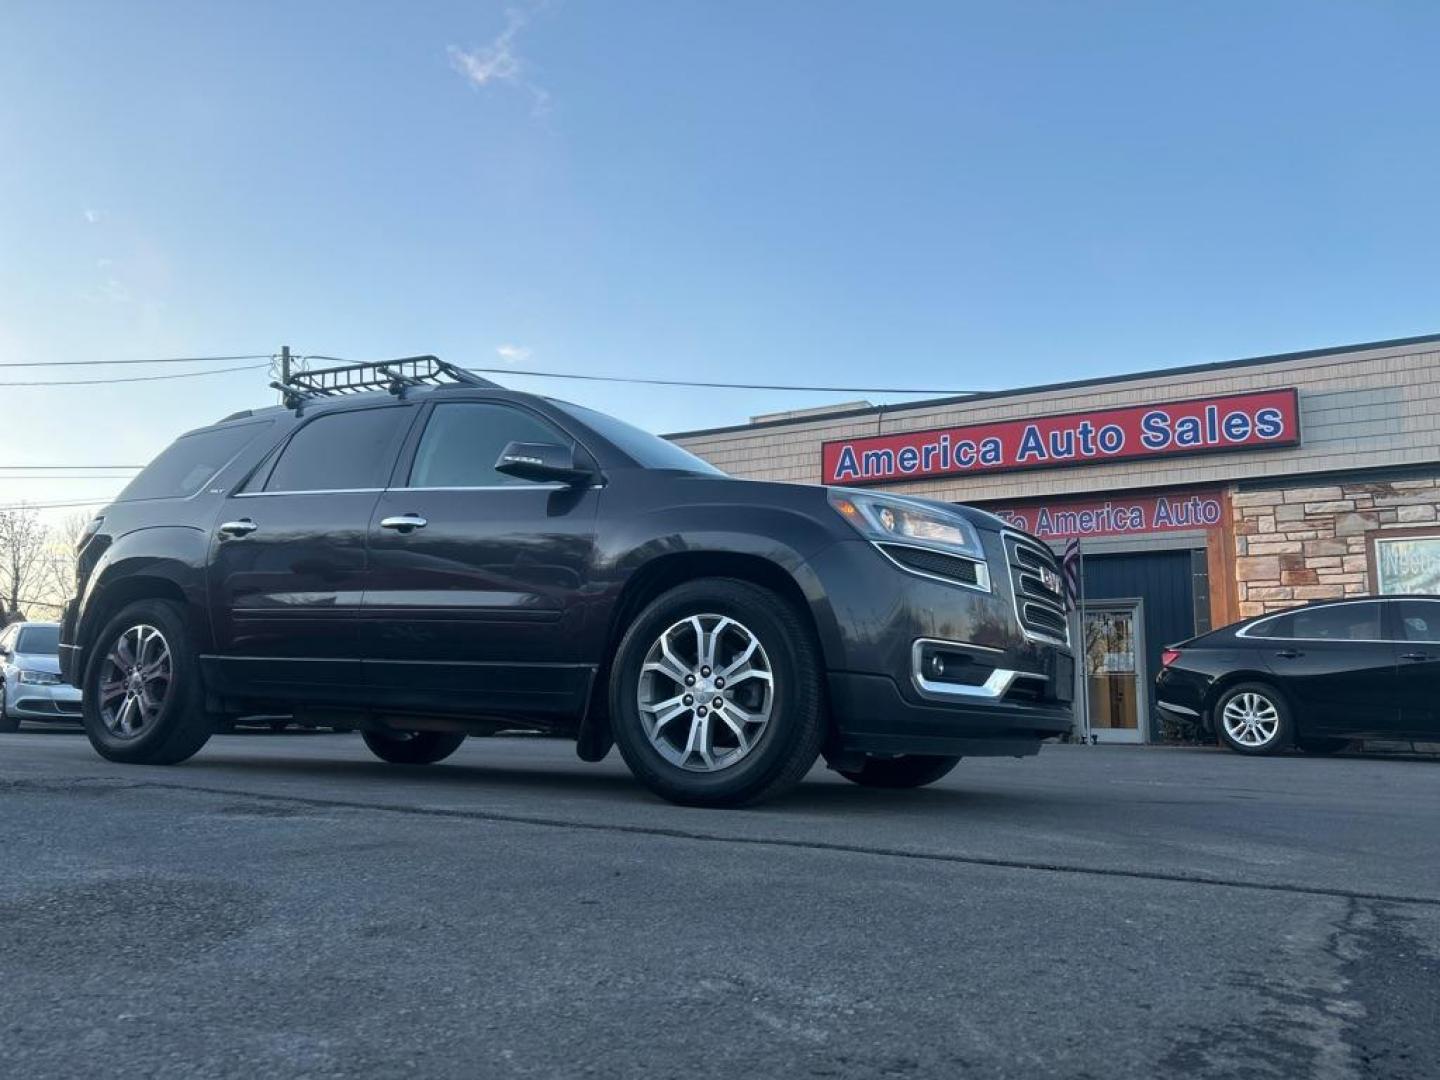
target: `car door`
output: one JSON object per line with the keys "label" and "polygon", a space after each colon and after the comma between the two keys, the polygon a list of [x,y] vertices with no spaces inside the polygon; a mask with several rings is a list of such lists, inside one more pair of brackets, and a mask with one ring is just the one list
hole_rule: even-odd
{"label": "car door", "polygon": [[362,646],[377,701],[414,708],[435,707],[509,716],[571,714],[582,708],[597,659],[585,653],[583,628],[599,609],[591,587],[599,487],[590,480],[576,485],[527,481],[494,470],[501,450],[511,441],[574,443],[553,421],[524,406],[500,400],[469,399],[434,402],[411,439],[393,485],[382,494],[371,515],[369,535],[371,569],[361,619]]}
{"label": "car door", "polygon": [[1301,608],[1255,626],[1247,636],[1263,640],[1263,655],[1296,709],[1298,730],[1307,735],[1326,734],[1350,737],[1392,737],[1399,725],[1399,694],[1395,644],[1386,638],[1383,603],[1376,601],[1355,601]]}
{"label": "car door", "polygon": [[1392,602],[1397,614],[1399,645],[1399,676],[1402,714],[1401,727],[1408,737],[1432,739],[1440,737],[1440,599],[1406,599]]}
{"label": "car door", "polygon": [[223,693],[273,695],[287,699],[351,700],[363,696],[358,621],[367,568],[366,533],[373,508],[388,477],[409,424],[420,408],[405,402],[393,402],[355,409],[323,411],[306,420],[237,492],[224,498],[212,532],[208,582],[216,648],[207,663]]}

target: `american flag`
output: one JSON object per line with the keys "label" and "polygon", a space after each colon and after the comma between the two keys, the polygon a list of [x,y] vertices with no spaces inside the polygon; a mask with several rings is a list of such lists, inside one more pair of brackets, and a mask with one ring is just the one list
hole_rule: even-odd
{"label": "american flag", "polygon": [[1082,588],[1080,542],[1078,538],[1072,538],[1067,543],[1064,550],[1062,565],[1067,610],[1073,611],[1078,608]]}

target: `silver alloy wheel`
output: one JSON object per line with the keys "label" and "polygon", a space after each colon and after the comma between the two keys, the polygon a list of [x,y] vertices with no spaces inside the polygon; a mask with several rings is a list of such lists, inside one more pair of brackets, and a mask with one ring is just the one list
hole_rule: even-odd
{"label": "silver alloy wheel", "polygon": [[173,681],[173,664],[168,644],[162,633],[153,626],[141,624],[130,628],[119,635],[106,655],[100,675],[99,690],[99,713],[102,723],[111,734],[121,738],[134,738],[144,733],[157,720]]}
{"label": "silver alloy wheel", "polygon": [[1266,746],[1277,737],[1280,721],[1278,709],[1273,701],[1262,693],[1247,691],[1236,695],[1226,703],[1222,715],[1226,733],[1239,745],[1256,748]]}
{"label": "silver alloy wheel", "polygon": [[651,645],[641,668],[637,699],[642,725],[651,744],[670,764],[694,772],[714,772],[733,766],[751,752],[768,725],[774,702],[774,675],[768,656],[755,634],[735,619],[717,614],[695,614],[673,624]]}

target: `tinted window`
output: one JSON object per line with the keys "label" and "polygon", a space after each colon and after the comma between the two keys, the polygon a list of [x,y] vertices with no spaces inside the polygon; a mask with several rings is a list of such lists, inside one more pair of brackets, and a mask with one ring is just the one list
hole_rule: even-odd
{"label": "tinted window", "polygon": [[1381,619],[1382,609],[1379,603],[1357,603],[1301,610],[1292,613],[1293,624],[1289,636],[1299,639],[1334,640],[1377,640],[1383,637]]}
{"label": "tinted window", "polygon": [[564,402],[552,402],[556,406],[587,425],[644,468],[680,470],[715,475],[725,475],[721,470],[669,441],[602,413]]}
{"label": "tinted window", "polygon": [[150,463],[118,496],[117,501],[187,497],[196,493],[243,449],[271,426],[271,420],[263,422],[201,430],[181,437]]}
{"label": "tinted window", "polygon": [[1406,641],[1415,642],[1440,643],[1440,601],[1431,602],[1423,601],[1400,601],[1399,606],[1403,637]]}
{"label": "tinted window", "polygon": [[381,488],[387,482],[401,425],[414,414],[408,407],[387,407],[322,415],[302,427],[287,444],[264,486],[266,492],[279,492]]}
{"label": "tinted window", "polygon": [[523,485],[531,482],[497,472],[494,467],[504,447],[512,441],[572,444],[571,440],[534,415],[499,403],[442,403],[435,407],[419,444],[410,476],[410,487],[482,487],[506,485]]}
{"label": "tinted window", "polygon": [[1249,636],[1260,638],[1287,638],[1293,636],[1293,615],[1288,614],[1267,619],[1254,623],[1247,632]]}
{"label": "tinted window", "polygon": [[15,651],[24,654],[58,655],[59,626],[28,626],[21,629]]}

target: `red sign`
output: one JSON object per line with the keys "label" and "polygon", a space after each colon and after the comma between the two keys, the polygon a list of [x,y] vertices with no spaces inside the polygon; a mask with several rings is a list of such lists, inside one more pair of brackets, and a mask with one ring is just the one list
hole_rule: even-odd
{"label": "red sign", "polygon": [[859,485],[918,478],[1024,469],[1044,469],[1139,458],[1298,445],[1300,440],[1297,390],[1289,388],[1210,398],[858,438],[826,442],[822,449],[823,478],[826,484]]}
{"label": "red sign", "polygon": [[1222,523],[1223,507],[1221,492],[1216,490],[1160,495],[1140,495],[1133,497],[1109,497],[1050,502],[1025,506],[983,507],[1045,541],[1121,536],[1192,529],[1218,528]]}

